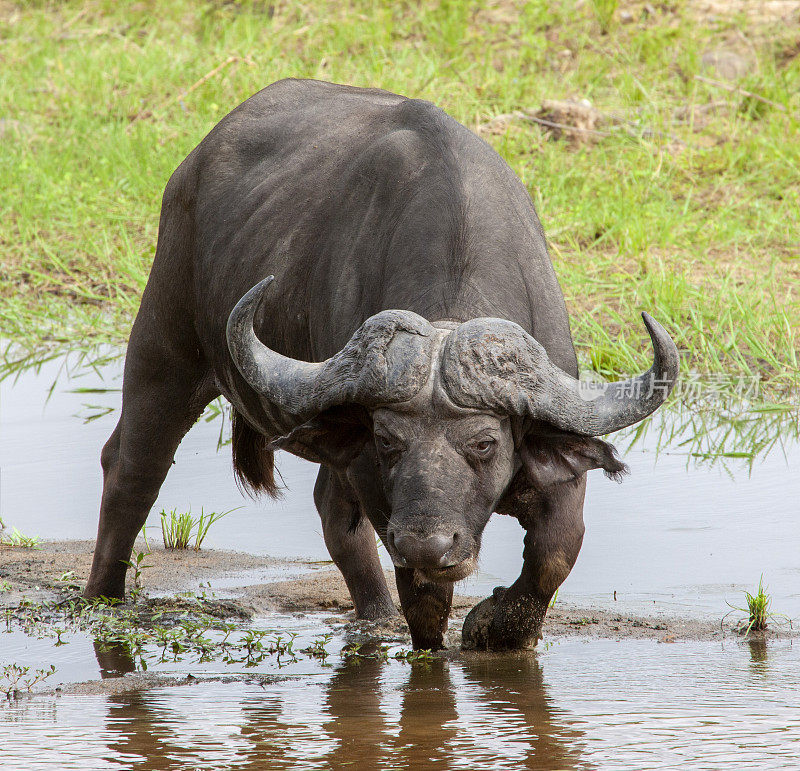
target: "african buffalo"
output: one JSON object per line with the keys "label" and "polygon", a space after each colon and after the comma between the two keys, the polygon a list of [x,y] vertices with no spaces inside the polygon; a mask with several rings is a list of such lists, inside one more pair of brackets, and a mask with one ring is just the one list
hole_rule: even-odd
{"label": "african buffalo", "polygon": [[97,544],[85,596],[124,597],[125,562],[172,462],[178,443],[209,402],[222,393],[233,406],[233,464],[238,480],[251,491],[277,494],[272,455],[279,448],[321,464],[314,494],[328,550],[346,580],[358,618],[379,619],[395,613],[376,551],[376,531],[394,561],[399,595],[415,648],[440,648],[446,628],[454,583],[475,569],[483,529],[493,511],[516,516],[525,530],[523,574],[507,589],[499,589],[475,608],[464,624],[464,646],[497,649],[520,648],[537,640],[549,600],[571,570],[582,544],[585,472],[598,467],[614,478],[626,471],[611,446],[596,438],[641,420],[663,403],[678,374],[678,352],[660,324],[643,314],[656,354],[652,369],[637,378],[588,393],[581,387],[564,301],[547,253],[545,238],[526,188],[491,147],[432,104],[377,90],[302,80],[283,80],[254,95],[221,121],[176,170],[164,191],[156,256],[126,352],[122,415],[102,454],[104,484]]}

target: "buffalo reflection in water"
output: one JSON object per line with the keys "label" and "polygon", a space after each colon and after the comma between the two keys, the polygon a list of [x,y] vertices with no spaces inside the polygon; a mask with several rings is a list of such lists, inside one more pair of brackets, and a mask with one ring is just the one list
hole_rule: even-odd
{"label": "buffalo reflection in water", "polygon": [[[377,658],[356,658],[342,663],[325,683],[313,677],[279,678],[263,683],[263,691],[238,683],[200,685],[215,691],[202,694],[192,687],[108,696],[108,750],[122,754],[131,768],[165,771],[203,766],[242,769],[341,768],[369,770],[443,768],[577,769],[588,766],[581,758],[582,733],[564,721],[559,724],[535,654],[516,654],[505,656],[475,654],[403,665]],[[215,702],[228,706],[219,735],[193,740],[193,712],[213,713]],[[132,659],[120,647],[98,651],[98,661],[108,677],[134,669]],[[230,700],[239,701],[234,710],[240,729],[231,727]]]}

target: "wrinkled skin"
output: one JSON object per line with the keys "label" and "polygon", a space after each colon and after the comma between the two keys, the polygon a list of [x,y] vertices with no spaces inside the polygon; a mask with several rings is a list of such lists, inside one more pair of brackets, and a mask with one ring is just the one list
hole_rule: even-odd
{"label": "wrinkled skin", "polygon": [[379,533],[394,560],[402,607],[416,648],[441,647],[455,581],[474,568],[483,528],[494,510],[517,518],[526,530],[523,573],[509,589],[482,603],[464,626],[464,645],[496,649],[526,647],[538,637],[548,601],[575,562],[583,534],[582,509],[586,470],[599,467],[614,475],[623,469],[606,444],[505,415],[453,407],[432,381],[411,401],[370,410],[347,404],[304,421],[264,399],[245,380],[231,358],[224,329],[232,309],[249,289],[271,273],[279,290],[263,301],[253,327],[263,344],[296,360],[320,362],[341,350],[368,317],[387,309],[410,310],[446,329],[448,323],[489,316],[514,322],[540,342],[552,364],[574,378],[578,372],[565,306],[529,194],[511,170],[489,146],[432,105],[385,92],[310,81],[281,81],[259,92],[223,119],[172,175],[164,193],[156,255],[127,349],[120,421],[101,453],[104,481],[96,550],[85,596],[124,597],[127,559],[185,433],[212,399],[224,395],[253,436],[322,465],[314,492],[327,548],[345,578],[359,618],[378,619],[396,613],[378,559],[374,534]]}

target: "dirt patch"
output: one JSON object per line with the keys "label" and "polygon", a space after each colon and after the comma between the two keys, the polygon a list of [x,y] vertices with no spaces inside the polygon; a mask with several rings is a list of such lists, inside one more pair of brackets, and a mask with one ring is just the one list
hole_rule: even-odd
{"label": "dirt patch", "polygon": [[770,23],[794,21],[800,14],[800,0],[694,0],[690,6],[692,12],[704,21],[728,18],[741,15],[754,23]]}
{"label": "dirt patch", "polygon": [[[95,541],[54,541],[40,543],[39,548],[0,547],[0,581],[9,584],[6,595],[0,595],[7,604],[10,594],[35,590],[74,590],[82,588],[88,578]],[[248,554],[215,550],[180,550],[153,549],[147,556],[145,563],[148,567],[142,571],[145,589],[157,592],[177,592],[198,590],[207,581],[243,571],[288,564]],[[146,550],[144,541],[138,540],[133,551]],[[128,591],[133,588],[133,581],[129,570]]]}
{"label": "dirt patch", "polygon": [[[295,579],[242,587],[236,589],[247,602],[257,609],[286,611],[290,612],[333,611],[353,612],[354,607],[345,583],[338,570],[333,568],[319,571]],[[453,600],[453,612],[468,611],[480,598],[455,594]],[[385,571],[385,578],[396,607],[400,608],[399,598],[396,591],[393,571]]]}

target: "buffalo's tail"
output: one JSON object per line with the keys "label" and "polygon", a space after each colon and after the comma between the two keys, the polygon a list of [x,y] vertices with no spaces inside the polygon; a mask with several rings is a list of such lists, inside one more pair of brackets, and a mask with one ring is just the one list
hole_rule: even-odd
{"label": "buffalo's tail", "polygon": [[253,496],[265,493],[274,498],[281,497],[281,489],[275,480],[274,452],[268,448],[269,441],[266,436],[252,428],[241,414],[232,408],[232,456],[234,472],[237,483],[242,490]]}

